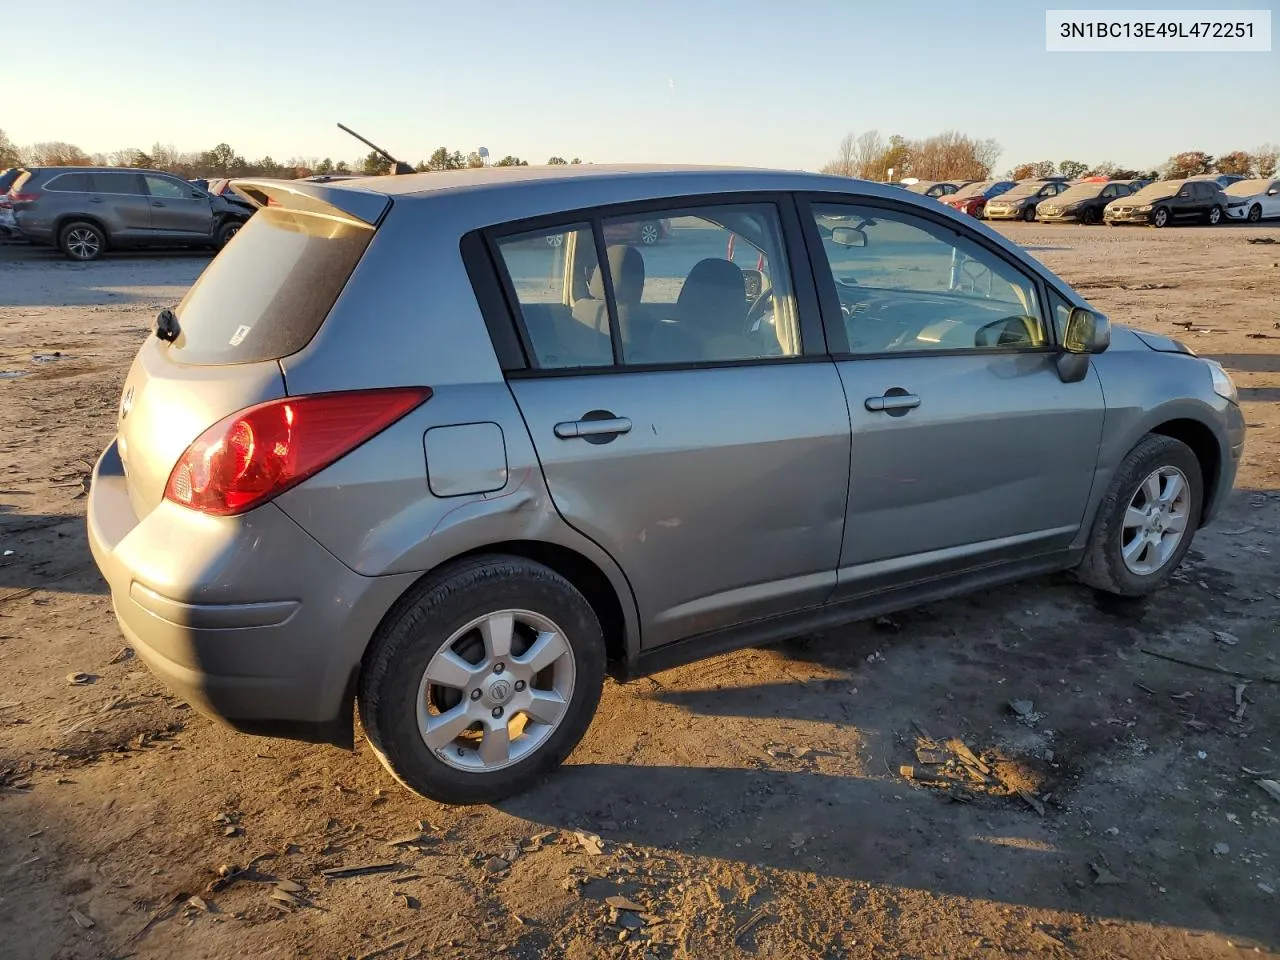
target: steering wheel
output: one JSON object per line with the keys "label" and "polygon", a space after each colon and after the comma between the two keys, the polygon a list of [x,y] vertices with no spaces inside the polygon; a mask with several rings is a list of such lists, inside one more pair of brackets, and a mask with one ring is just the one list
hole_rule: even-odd
{"label": "steering wheel", "polygon": [[750,336],[754,329],[764,316],[767,308],[771,308],[773,303],[773,288],[769,287],[761,292],[761,293],[748,309],[744,322],[744,330]]}

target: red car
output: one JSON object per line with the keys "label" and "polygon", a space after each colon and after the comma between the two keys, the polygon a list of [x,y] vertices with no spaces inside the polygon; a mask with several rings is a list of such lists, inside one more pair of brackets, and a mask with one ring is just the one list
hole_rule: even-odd
{"label": "red car", "polygon": [[971,183],[951,195],[938,198],[941,202],[963,213],[979,218],[983,217],[983,211],[988,200],[1006,191],[1015,185],[1015,180],[988,180]]}
{"label": "red car", "polygon": [[[650,246],[670,237],[670,222],[666,218],[652,221],[616,221],[606,222],[603,232],[606,243],[638,243],[645,246]],[[563,243],[564,234],[555,234],[546,236],[546,242],[549,246],[558,247]]]}

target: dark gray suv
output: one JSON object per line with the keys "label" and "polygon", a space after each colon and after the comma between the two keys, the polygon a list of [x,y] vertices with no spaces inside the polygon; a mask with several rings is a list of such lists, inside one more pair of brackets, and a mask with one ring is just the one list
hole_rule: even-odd
{"label": "dark gray suv", "polygon": [[108,250],[143,247],[206,246],[221,248],[232,238],[251,213],[247,209],[199,189],[177,177],[159,171],[122,168],[54,167],[31,169],[13,183],[7,198],[13,213],[12,229],[19,237],[35,243],[57,245],[71,260],[95,260]]}

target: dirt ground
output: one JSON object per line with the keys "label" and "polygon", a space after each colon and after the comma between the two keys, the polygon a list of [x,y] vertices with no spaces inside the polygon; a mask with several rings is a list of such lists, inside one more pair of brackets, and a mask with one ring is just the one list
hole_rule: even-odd
{"label": "dirt ground", "polygon": [[[750,649],[625,685],[608,683],[597,720],[566,767],[530,793],[493,808],[442,808],[401,791],[361,741],[354,752],[234,735],[169,696],[124,646],[85,543],[83,477],[110,435],[123,373],[159,308],[173,303],[208,261],[194,254],[121,256],[83,266],[23,247],[0,247],[0,917],[0,956],[18,958],[602,957],[951,958],[1009,956],[1151,959],[1280,956],[1280,805],[1256,781],[1280,776],[1280,539],[1280,245],[1247,244],[1247,238],[1280,237],[1280,223],[1254,228],[1113,229],[1013,224],[1005,229],[1117,320],[1178,336],[1232,370],[1251,426],[1245,463],[1227,513],[1200,536],[1173,585],[1146,603],[1107,602],[1060,575],[764,648]],[[947,739],[958,737],[988,774],[957,758]],[[1152,653],[1219,667],[1238,675],[1188,667]],[[323,871],[382,865],[383,871],[344,876]]]}

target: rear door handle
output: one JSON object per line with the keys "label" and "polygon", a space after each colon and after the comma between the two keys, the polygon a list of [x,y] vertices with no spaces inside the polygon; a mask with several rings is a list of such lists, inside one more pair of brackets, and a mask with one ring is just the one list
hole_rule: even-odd
{"label": "rear door handle", "polygon": [[152,201],[152,206],[157,207],[164,207],[166,204],[161,201]]}
{"label": "rear door handle", "polygon": [[100,197],[91,197],[89,202],[96,203],[104,203],[103,199]]}
{"label": "rear door handle", "polygon": [[868,411],[878,412],[913,409],[920,406],[921,401],[918,395],[902,393],[866,398],[864,405]]}
{"label": "rear door handle", "polygon": [[601,437],[611,437],[629,432],[632,428],[632,422],[624,416],[598,419],[587,419],[557,423],[554,427],[554,432],[557,437],[563,439]]}

